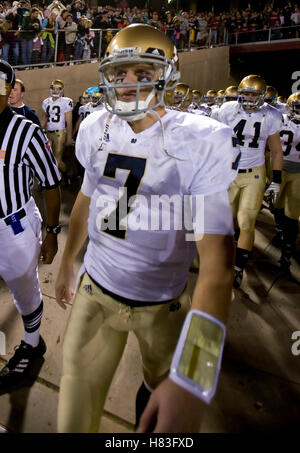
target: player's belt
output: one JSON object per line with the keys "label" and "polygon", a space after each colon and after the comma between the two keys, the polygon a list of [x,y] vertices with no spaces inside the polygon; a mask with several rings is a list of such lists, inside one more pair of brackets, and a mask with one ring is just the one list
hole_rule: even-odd
{"label": "player's belt", "polygon": [[49,131],[48,129],[47,133],[55,133],[60,132],[66,130],[64,129],[60,130],[55,130]]}
{"label": "player's belt", "polygon": [[238,173],[251,173],[252,172],[252,168],[247,168],[249,169],[240,169],[239,168]]}
{"label": "player's belt", "polygon": [[87,273],[89,277],[96,286],[105,294],[122,303],[127,305],[131,307],[143,307],[156,305],[168,303],[172,301],[173,299],[168,300],[164,301],[150,302],[152,301],[140,301],[129,299],[126,298],[116,294],[106,289],[101,285],[97,282]]}
{"label": "player's belt", "polygon": [[[20,219],[24,218],[26,216],[26,212],[23,208],[13,214],[17,214],[19,218]],[[7,226],[11,225],[12,221],[12,215],[10,215],[10,216],[4,219],[3,219]]]}

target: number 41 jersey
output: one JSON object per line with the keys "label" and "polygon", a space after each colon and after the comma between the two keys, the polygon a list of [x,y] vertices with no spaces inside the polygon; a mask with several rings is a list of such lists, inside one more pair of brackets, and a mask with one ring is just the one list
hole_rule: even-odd
{"label": "number 41 jersey", "polygon": [[239,169],[244,169],[262,166],[265,162],[265,148],[268,137],[280,131],[282,127],[282,114],[276,109],[265,103],[256,112],[246,112],[238,101],[230,101],[222,105],[218,112],[218,120],[232,127],[235,132],[237,137],[235,145],[239,144],[241,153],[241,157],[239,165]]}
{"label": "number 41 jersey", "polygon": [[73,110],[73,102],[71,98],[65,97],[60,97],[54,100],[52,97],[48,97],[43,101],[42,106],[43,109],[46,113],[48,118],[47,123],[47,131],[62,130],[66,130],[65,113]]}

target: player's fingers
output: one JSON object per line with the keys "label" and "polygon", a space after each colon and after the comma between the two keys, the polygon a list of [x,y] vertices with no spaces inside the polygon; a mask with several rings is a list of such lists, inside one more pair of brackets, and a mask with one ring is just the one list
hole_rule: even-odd
{"label": "player's fingers", "polygon": [[64,302],[66,300],[65,297],[65,286],[61,285],[56,285],[55,289],[56,299],[57,303],[62,307],[60,308],[66,309],[66,306]]}
{"label": "player's fingers", "polygon": [[146,433],[153,432],[154,427],[155,427],[158,409],[158,407],[155,401],[155,400],[150,398],[150,399],[142,415],[140,420],[139,425],[136,431],[138,433]]}

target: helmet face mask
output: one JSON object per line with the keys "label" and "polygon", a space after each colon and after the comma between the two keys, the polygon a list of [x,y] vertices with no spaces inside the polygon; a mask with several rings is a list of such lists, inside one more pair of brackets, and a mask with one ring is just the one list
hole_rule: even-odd
{"label": "helmet face mask", "polygon": [[172,101],[173,106],[179,109],[185,109],[191,104],[192,100],[192,93],[188,85],[187,85],[183,83],[178,83],[175,87],[173,93],[173,103]]}
{"label": "helmet face mask", "polygon": [[91,102],[92,106],[94,107],[98,106],[102,101],[103,103],[103,95],[100,91],[98,86],[92,86],[94,87],[90,87],[85,91],[88,97],[88,102]]}
{"label": "helmet face mask", "polygon": [[269,104],[270,105],[274,105],[276,102],[278,96],[278,92],[277,91],[274,87],[270,86],[267,86],[265,98],[265,102]]}
{"label": "helmet face mask", "polygon": [[97,107],[99,105],[103,102],[103,95],[100,93],[93,93],[90,97],[90,102],[91,102],[93,107]]}
{"label": "helmet face mask", "polygon": [[300,92],[295,92],[288,98],[286,107],[287,109],[288,115],[291,120],[298,123],[300,122]]}
{"label": "helmet face mask", "polygon": [[206,104],[210,107],[215,104],[216,100],[217,92],[214,90],[210,90],[206,92],[206,93],[203,97]]}
{"label": "helmet face mask", "polygon": [[225,92],[224,90],[220,90],[217,92],[216,101],[216,105],[220,106],[222,105],[224,101],[224,96]]}
{"label": "helmet face mask", "polygon": [[54,98],[58,98],[63,96],[64,84],[59,80],[55,80],[51,83],[50,88],[50,96]]}
{"label": "helmet face mask", "polygon": [[202,98],[202,95],[200,91],[198,90],[192,90],[192,101],[195,105],[199,106],[201,102]]}
{"label": "helmet face mask", "polygon": [[259,76],[255,75],[250,75],[242,79],[238,87],[238,92],[239,96],[238,100],[246,111],[255,111],[259,109],[264,103],[265,96],[267,87],[265,82],[263,78]]}
{"label": "helmet face mask", "polygon": [[258,109],[263,105],[264,101],[264,95],[261,94],[255,91],[249,91],[239,90],[239,102],[241,102],[245,110],[254,111]]}
{"label": "helmet face mask", "polygon": [[99,68],[100,76],[100,87],[104,94],[105,106],[108,111],[128,121],[138,120],[146,116],[147,112],[154,109],[163,104],[165,91],[173,88],[179,75],[176,65],[178,59],[176,49],[170,39],[160,31],[148,25],[132,24],[117,33],[108,46],[106,56],[102,61]]}

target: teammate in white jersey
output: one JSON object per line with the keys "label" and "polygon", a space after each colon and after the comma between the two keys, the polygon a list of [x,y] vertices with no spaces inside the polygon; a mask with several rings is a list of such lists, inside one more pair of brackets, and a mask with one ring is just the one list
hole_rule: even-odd
{"label": "teammate in white jersey", "polygon": [[263,102],[266,90],[266,83],[262,77],[255,75],[249,75],[241,81],[238,88],[239,96],[239,101],[233,101],[224,103],[218,113],[218,120],[232,127],[237,136],[236,143],[240,143],[241,155],[237,179],[230,185],[229,196],[235,221],[240,231],[237,245],[234,286],[238,288],[241,284],[244,270],[254,243],[254,233],[256,218],[261,207],[266,185],[265,150],[267,143],[271,153],[272,173],[273,179],[267,191],[278,195],[281,181],[282,159],[282,151],[279,134],[282,124],[282,116],[279,111]]}
{"label": "teammate in white jersey", "polygon": [[277,99],[278,97],[278,92],[275,88],[271,86],[267,86],[265,100],[265,102],[272,106],[276,108],[283,114],[283,113],[287,113],[286,106],[286,104],[278,101]]}
{"label": "teammate in white jersey", "polygon": [[288,114],[283,116],[284,120],[280,132],[280,137],[283,150],[283,163],[282,182],[280,192],[274,210],[274,215],[277,228],[277,233],[275,237],[272,241],[274,245],[279,245],[282,249],[282,254],[279,261],[280,268],[284,271],[289,271],[291,258],[295,249],[298,232],[298,223],[300,215],[300,92],[295,92],[288,98],[287,105]]}
{"label": "teammate in white jersey", "polygon": [[104,109],[104,107],[103,100],[104,100],[103,96],[99,91],[99,87],[90,87],[94,89],[92,91],[90,88],[86,91],[89,98],[89,103],[85,104],[80,107],[78,112],[79,116],[73,131],[73,137],[76,135],[78,130],[81,123],[87,116],[96,111]]}
{"label": "teammate in white jersey", "polygon": [[202,97],[202,93],[198,90],[194,89],[193,91],[192,89],[192,103],[189,105],[188,110],[189,112],[194,113],[195,110],[199,110],[199,108],[201,104]]}
{"label": "teammate in white jersey", "polygon": [[43,101],[42,108],[43,109],[41,123],[43,128],[46,132],[50,142],[55,157],[58,163],[59,168],[63,173],[66,172],[66,166],[63,161],[63,154],[65,147],[72,146],[72,117],[73,103],[72,99],[63,96],[64,85],[62,81],[57,79],[52,82],[50,86],[50,96]]}
{"label": "teammate in white jersey", "polygon": [[[219,331],[226,319],[231,297],[233,277],[233,224],[227,190],[233,178],[238,154],[232,144],[233,129],[211,119],[173,110],[166,111],[163,102],[166,89],[172,88],[178,79],[176,48],[169,38],[159,30],[147,25],[134,24],[122,29],[111,41],[100,65],[101,87],[104,91],[106,111],[95,112],[84,120],[79,130],[76,145],[77,158],[85,168],[84,181],[72,211],[69,233],[56,284],[57,303],[64,308],[74,292],[73,262],[88,235],[89,243],[84,259],[84,272],[81,276],[64,342],[63,364],[58,413],[58,432],[97,432],[107,392],[124,349],[129,331],[134,331],[140,345],[145,382],[139,390],[136,403],[138,432],[198,432],[203,406],[212,396],[210,384],[216,383],[216,368],[207,376],[207,362],[194,366],[204,380],[208,377],[209,387],[206,394],[192,372],[189,379],[179,377],[177,360],[185,342],[185,329],[176,347],[183,320],[190,306],[186,291],[189,268],[197,249],[201,259],[200,275],[194,292],[190,315],[195,316],[201,324],[210,313],[209,330],[201,339],[201,347],[210,347],[210,339],[221,352],[224,338]],[[182,225],[183,203],[187,195],[191,196],[186,207],[187,214],[191,210],[190,224]],[[186,234],[192,230],[196,235],[194,243]],[[193,333],[198,340],[202,330],[200,326]],[[201,205],[191,207],[190,202],[199,200]],[[219,332],[215,338],[208,338],[213,330]]]}

